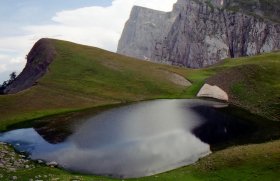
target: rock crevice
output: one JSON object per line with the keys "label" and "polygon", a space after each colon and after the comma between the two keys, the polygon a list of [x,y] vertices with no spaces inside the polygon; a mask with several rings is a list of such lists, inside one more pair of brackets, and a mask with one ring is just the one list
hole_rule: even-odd
{"label": "rock crevice", "polygon": [[280,23],[260,17],[261,8],[256,15],[239,11],[233,11],[225,6],[233,4],[232,0],[214,0],[210,1],[202,0],[178,0],[174,7],[172,12],[167,13],[139,7],[133,7],[130,18],[127,22],[120,40],[117,52],[128,56],[135,57],[140,59],[194,68],[200,68],[215,64],[223,59],[231,57],[249,56],[280,49]]}

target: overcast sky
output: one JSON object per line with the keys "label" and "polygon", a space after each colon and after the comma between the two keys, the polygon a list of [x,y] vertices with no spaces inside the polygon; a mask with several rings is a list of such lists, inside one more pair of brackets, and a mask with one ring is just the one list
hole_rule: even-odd
{"label": "overcast sky", "polygon": [[13,71],[20,73],[26,62],[25,58],[32,46],[38,39],[47,37],[72,41],[78,43],[99,47],[111,51],[116,51],[117,45],[119,39],[124,25],[129,16],[129,14],[133,5],[138,5],[154,9],[165,11],[171,11],[173,4],[178,0],[0,0],[0,20],[1,24],[0,33],[0,84],[9,77],[9,73]]}

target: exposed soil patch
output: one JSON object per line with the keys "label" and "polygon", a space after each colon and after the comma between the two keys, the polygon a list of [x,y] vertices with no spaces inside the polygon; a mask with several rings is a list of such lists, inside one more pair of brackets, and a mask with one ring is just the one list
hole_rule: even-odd
{"label": "exposed soil patch", "polygon": [[243,82],[249,87],[250,87],[250,82],[248,81],[257,74],[259,69],[261,69],[262,68],[256,65],[241,65],[243,66],[234,67],[223,71],[207,79],[206,82],[207,83],[211,85],[216,85],[228,93],[229,97],[229,101],[232,103],[239,104],[239,102],[232,92],[232,87],[233,85],[238,83]]}
{"label": "exposed soil patch", "polygon": [[192,84],[182,76],[178,74],[168,71],[164,71],[162,72],[166,75],[167,79],[174,83],[174,84],[187,87],[187,86],[191,86]]}
{"label": "exposed soil patch", "polygon": [[274,65],[264,66],[259,65],[255,64],[256,65],[249,64],[230,68],[219,73],[207,79],[206,83],[213,85],[217,85],[228,93],[229,97],[229,102],[233,104],[246,109],[253,113],[257,114],[272,120],[278,121],[280,120],[279,113],[279,100],[277,99],[279,96],[278,82],[272,78],[278,76],[275,70]]}
{"label": "exposed soil patch", "polygon": [[48,66],[52,63],[56,54],[56,52],[51,40],[47,39],[41,39],[34,45],[27,57],[27,63],[24,69],[20,74],[4,91],[5,94],[13,94],[21,91],[31,87],[31,86],[35,85],[40,78],[46,74],[48,70]]}

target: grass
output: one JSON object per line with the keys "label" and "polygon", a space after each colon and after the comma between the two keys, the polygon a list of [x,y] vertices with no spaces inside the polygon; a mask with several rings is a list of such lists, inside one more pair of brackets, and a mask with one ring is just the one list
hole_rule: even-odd
{"label": "grass", "polygon": [[[215,181],[230,180],[234,181],[239,180],[244,180],[275,181],[279,179],[280,171],[280,141],[275,141],[273,142],[259,144],[231,147],[221,151],[218,151],[201,160],[195,164],[154,176],[146,177],[138,179],[126,179],[124,180],[141,181],[175,180],[181,181],[186,180],[195,181],[208,180]],[[27,170],[26,169],[20,170],[14,173],[9,173],[0,168],[0,172],[3,176],[2,180],[9,180],[13,176],[17,176],[19,181],[27,181],[31,178],[35,180],[35,176],[39,176],[47,175],[49,180],[59,178],[59,180],[70,180],[78,179],[87,181],[94,180],[111,181],[120,179],[114,179],[96,176],[82,175],[61,170],[60,169],[47,167],[42,165],[33,163],[35,168]],[[13,150],[9,148],[11,152]]]}
{"label": "grass", "polygon": [[[49,68],[49,72],[40,80],[36,86],[17,94],[12,95],[0,96],[0,110],[1,114],[0,121],[0,130],[5,130],[9,125],[26,120],[30,120],[54,114],[100,106],[109,104],[113,104],[160,98],[189,98],[195,96],[203,82],[203,79],[207,77],[209,73],[204,73],[194,70],[164,65],[141,61],[112,53],[99,49],[63,41],[51,40],[54,45],[57,52],[57,56]],[[185,77],[189,77],[194,86],[190,88],[177,85],[169,80],[166,71],[176,73]]]}
{"label": "grass", "polygon": [[74,110],[110,104],[158,98],[167,98],[180,97],[180,94],[187,88],[175,84],[169,81],[165,71],[172,71],[173,67],[140,61],[122,56],[95,48],[84,46],[62,41],[52,40],[58,53],[56,58],[49,68],[49,72],[44,78],[39,81],[38,85],[30,89],[14,95],[0,96],[0,100],[1,124],[0,129],[5,130],[6,126],[27,119],[34,119],[51,114],[61,113]]}
{"label": "grass", "polygon": [[203,175],[208,180],[277,180],[279,176],[280,172],[280,164],[279,166],[280,153],[279,140],[274,142],[266,143],[267,144],[254,145],[240,146],[234,147],[221,151],[217,152],[206,158],[202,160],[192,167],[199,173]]}
{"label": "grass", "polygon": [[[254,64],[250,64],[247,68],[242,70],[242,67],[239,68],[239,72],[242,73],[244,78],[236,82],[231,85],[231,94],[235,96],[236,101],[235,102],[245,108],[253,112],[261,115],[270,119],[276,120],[280,120],[279,110],[280,102],[280,71],[279,57],[275,56],[271,56],[270,61],[263,63],[267,59],[263,55],[259,62],[257,57]],[[254,61],[254,57],[253,59],[250,61]]]}
{"label": "grass", "polygon": [[[50,65],[48,73],[41,79],[37,85],[23,92],[13,95],[0,96],[0,111],[1,115],[0,120],[0,130],[5,130],[7,126],[18,122],[40,118],[45,116],[105,105],[144,100],[162,98],[194,98],[206,79],[223,71],[227,71],[235,67],[247,65],[255,65],[259,67],[257,76],[250,78],[253,86],[249,87],[243,87],[244,90],[237,91],[234,84],[232,94],[241,100],[239,106],[243,107],[249,110],[252,108],[256,113],[263,115],[268,108],[272,108],[276,113],[279,106],[279,85],[280,53],[278,52],[252,57],[226,60],[224,63],[205,69],[190,69],[152,63],[137,60],[95,48],[76,44],[64,41],[51,40],[55,47],[57,54],[54,62]],[[193,85],[189,87],[183,87],[175,84],[169,80],[166,71],[176,73],[191,81]],[[250,99],[242,99],[249,90],[252,94]],[[260,104],[266,104],[268,105],[259,107],[254,102]],[[260,93],[265,96],[259,97]]]}
{"label": "grass", "polygon": [[[190,69],[158,64],[137,60],[88,46],[84,46],[64,41],[51,40],[57,52],[57,56],[49,68],[49,71],[36,85],[29,89],[13,95],[0,96],[0,131],[4,131],[16,125],[20,127],[22,123],[32,122],[44,117],[78,111],[90,108],[101,110],[107,105],[115,105],[143,100],[163,98],[194,98],[203,84],[211,77],[235,70],[242,75],[240,80],[232,81],[232,77],[226,77],[230,86],[229,95],[234,98],[234,103],[252,112],[271,119],[279,120],[280,76],[280,52],[275,52],[252,57],[229,59],[218,65],[203,69]],[[137,180],[262,180],[276,180],[280,175],[279,171],[280,153],[280,140],[274,142],[233,147],[218,151],[204,159],[200,160],[197,164],[154,176],[142,178]],[[40,165],[36,165],[34,169],[30,170],[24,169],[15,173],[9,173],[0,168],[0,174],[5,176],[3,180],[9,180],[12,175],[17,175],[20,180],[27,180],[41,174],[47,173],[64,180],[70,180],[78,176],[84,180],[115,180],[102,177],[79,175],[61,170]],[[189,87],[185,87],[175,84],[169,80],[166,71],[176,73],[186,78],[193,84]]]}

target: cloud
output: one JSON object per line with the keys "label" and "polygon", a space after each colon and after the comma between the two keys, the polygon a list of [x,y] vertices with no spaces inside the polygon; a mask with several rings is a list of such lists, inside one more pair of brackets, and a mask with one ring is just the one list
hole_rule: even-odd
{"label": "cloud", "polygon": [[[149,8],[165,11],[172,11],[172,5],[178,0],[113,0],[112,5],[107,7],[91,6],[93,7],[86,7],[73,10],[65,10],[56,13],[56,14],[52,19],[52,24],[26,26],[21,28],[24,35],[18,36],[0,38],[0,57],[3,56],[9,55],[4,61],[0,60],[0,66],[2,67],[6,67],[5,71],[16,68],[18,72],[24,67],[26,61],[25,56],[29,51],[34,43],[39,39],[45,37],[71,41],[101,48],[111,51],[116,51],[118,41],[121,35],[125,23],[128,18],[133,5],[137,5]],[[4,69],[0,68],[0,74],[3,73]],[[4,79],[1,74],[0,81]],[[13,60],[17,59],[17,61]]]}
{"label": "cloud", "polygon": [[56,23],[55,25],[33,26],[25,27],[25,30],[39,37],[44,36],[68,40],[83,44],[95,46],[101,48],[112,51],[116,51],[118,41],[122,32],[125,23],[128,18],[133,5],[137,5],[159,10],[166,11],[171,11],[172,7],[176,0],[114,0],[111,6],[107,7],[99,7],[97,6],[81,8],[75,10],[63,11],[57,13],[51,20]]}
{"label": "cloud", "polygon": [[20,70],[24,67],[25,63],[24,54],[20,55],[6,55],[0,54],[0,84],[2,84],[2,82],[9,79],[9,75],[10,73],[15,71],[18,75]]}
{"label": "cloud", "polygon": [[0,64],[0,72],[2,72],[6,71],[6,65],[4,64]]}
{"label": "cloud", "polygon": [[32,46],[39,38],[39,36],[36,40],[33,35],[22,35],[24,36],[5,37],[0,38],[0,85],[4,81],[8,79],[11,72],[16,71],[18,75],[20,72],[24,67],[26,62],[25,57],[28,53]]}

